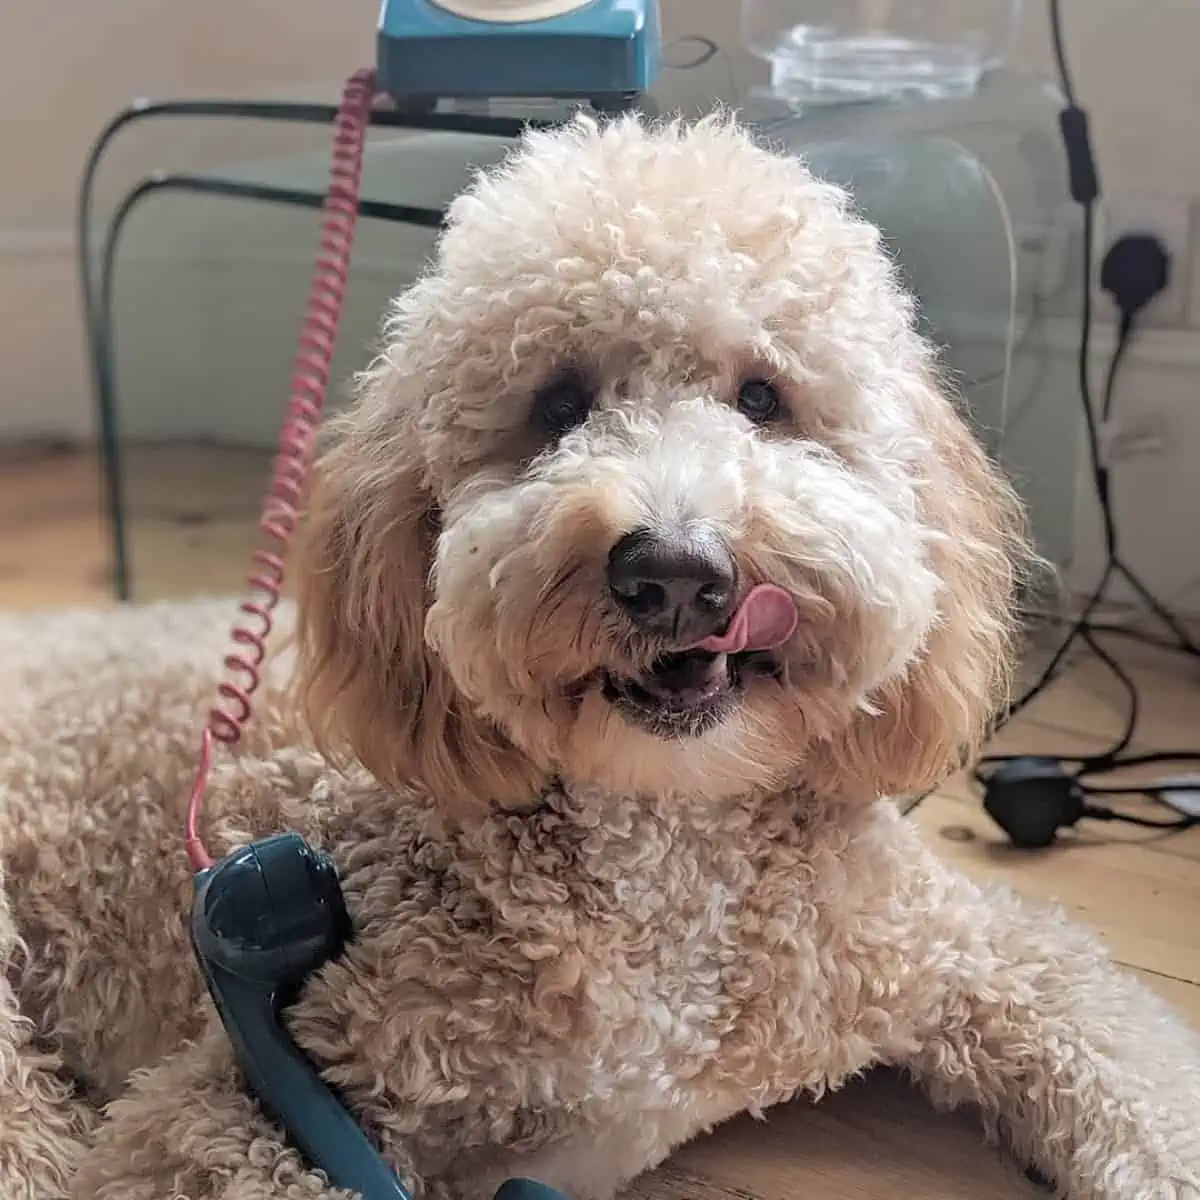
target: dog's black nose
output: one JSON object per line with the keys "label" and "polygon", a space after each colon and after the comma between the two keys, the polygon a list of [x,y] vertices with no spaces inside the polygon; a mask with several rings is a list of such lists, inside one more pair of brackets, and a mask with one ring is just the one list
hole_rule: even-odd
{"label": "dog's black nose", "polygon": [[736,583],[736,568],[731,553],[715,535],[692,531],[664,532],[637,530],[621,538],[609,553],[608,580],[611,594],[624,611],[644,630],[685,642],[699,641],[725,627],[732,612]]}

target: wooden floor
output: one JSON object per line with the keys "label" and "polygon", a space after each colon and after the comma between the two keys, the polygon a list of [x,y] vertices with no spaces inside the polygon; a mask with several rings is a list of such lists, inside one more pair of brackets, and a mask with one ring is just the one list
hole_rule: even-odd
{"label": "wooden floor", "polygon": [[[971,1120],[934,1115],[918,1095],[897,1079],[880,1074],[817,1106],[785,1105],[763,1123],[740,1121],[689,1147],[633,1191],[646,1200],[802,1200],[986,1200],[1042,1194],[999,1153],[981,1145]],[[960,778],[926,801],[915,818],[938,851],[978,878],[1005,880],[1032,896],[1056,899],[1103,934],[1118,959],[1200,1026],[1200,829],[1169,836],[1112,825],[1093,827],[1051,851],[1024,854],[1008,848],[983,813],[968,783]],[[138,599],[240,589],[267,464],[262,454],[194,448],[134,451],[129,458],[133,565]],[[108,602],[107,557],[97,506],[99,488],[95,464],[84,455],[67,452],[0,457],[0,608]],[[1082,662],[1002,735],[1001,746],[1026,752],[1076,753],[1104,747],[1123,722],[1120,694],[1095,662]],[[1200,746],[1200,666],[1123,640],[1112,645],[1142,687],[1144,714],[1137,745],[1145,750]]]}

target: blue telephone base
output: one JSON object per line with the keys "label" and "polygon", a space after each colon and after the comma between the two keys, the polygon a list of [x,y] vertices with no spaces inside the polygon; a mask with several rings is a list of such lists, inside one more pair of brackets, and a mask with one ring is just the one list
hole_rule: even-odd
{"label": "blue telephone base", "polygon": [[439,99],[472,98],[587,100],[600,109],[626,109],[653,85],[661,68],[661,26],[657,0],[594,0],[585,7],[559,17],[521,23],[484,22],[462,18],[425,0],[383,0],[378,29],[377,84],[403,107],[435,104]]}

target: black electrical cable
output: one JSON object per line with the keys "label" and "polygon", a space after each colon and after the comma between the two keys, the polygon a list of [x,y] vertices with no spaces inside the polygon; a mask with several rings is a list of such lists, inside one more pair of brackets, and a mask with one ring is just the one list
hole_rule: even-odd
{"label": "black electrical cable", "polygon": [[[1117,376],[1136,331],[1136,315],[1155,293],[1141,293],[1132,304],[1123,304],[1121,295],[1113,293],[1121,309],[1117,340],[1107,368],[1098,423],[1093,405],[1089,375],[1092,306],[1092,259],[1094,247],[1095,206],[1099,191],[1085,113],[1078,106],[1065,50],[1059,0],[1048,0],[1052,42],[1059,81],[1066,103],[1061,120],[1070,171],[1072,197],[1083,209],[1084,237],[1084,278],[1078,372],[1090,469],[1101,513],[1106,563],[1098,583],[1048,665],[1032,686],[1004,712],[997,730],[1040,695],[1051,682],[1073,646],[1082,641],[1121,685],[1128,701],[1126,721],[1117,739],[1105,751],[1081,756],[1056,756],[1061,764],[1078,764],[1069,775],[1083,795],[1142,795],[1162,802],[1162,792],[1200,792],[1200,784],[1179,784],[1173,787],[1105,787],[1087,782],[1090,777],[1149,763],[1200,762],[1200,750],[1163,751],[1152,755],[1127,755],[1138,725],[1140,702],[1137,686],[1117,660],[1097,641],[1094,616],[1114,576],[1122,576],[1175,637],[1177,649],[1200,657],[1200,649],[1173,615],[1122,559],[1113,503],[1111,468],[1103,450],[1101,432],[1112,420]],[[1083,816],[1120,821],[1151,828],[1182,829],[1197,825],[1197,818],[1185,815],[1174,820],[1162,821],[1085,805]],[[1029,757],[1021,755],[986,755],[972,773],[976,781],[986,788],[991,769]]]}
{"label": "black electrical cable", "polygon": [[[1156,635],[1140,627],[1114,622],[1091,622],[1091,628],[1093,633],[1136,641],[1163,651],[1175,654],[1190,655],[1190,651],[1179,645],[1177,641]],[[1070,619],[1056,616],[1044,617],[1048,622],[1063,625],[1073,623]]]}
{"label": "black electrical cable", "polygon": [[[1118,738],[1103,752],[1076,756],[1052,756],[1063,767],[1076,764],[1065,776],[1081,795],[1141,795],[1162,802],[1165,791],[1200,793],[1200,783],[1120,788],[1107,788],[1086,782],[1091,776],[1154,763],[1200,762],[1200,750],[1163,751],[1150,755],[1127,755],[1136,733],[1140,709],[1139,690],[1129,674],[1097,638],[1097,633],[1114,632],[1094,619],[1114,576],[1122,576],[1173,636],[1173,642],[1163,642],[1163,647],[1200,658],[1200,645],[1121,557],[1112,494],[1112,480],[1100,432],[1111,422],[1117,376],[1136,329],[1136,313],[1156,293],[1140,294],[1134,306],[1122,306],[1117,341],[1107,369],[1098,422],[1093,402],[1089,371],[1093,322],[1092,275],[1095,235],[1095,211],[1100,192],[1086,113],[1079,107],[1065,50],[1060,0],[1048,0],[1050,30],[1057,75],[1065,103],[1059,119],[1067,157],[1071,197],[1083,210],[1083,278],[1077,372],[1091,476],[1101,514],[1106,564],[1094,589],[1048,662],[1032,685],[1002,710],[992,726],[993,736],[1037,698],[1055,680],[1072,649],[1082,642],[1120,684],[1128,702],[1126,719]],[[1188,828],[1200,824],[1200,818],[1185,815],[1176,820],[1160,821],[1084,804],[1080,815],[1169,830]],[[993,770],[1029,759],[1028,754],[985,755],[971,772],[974,780],[986,789]],[[930,793],[915,798],[904,811],[911,814]]]}

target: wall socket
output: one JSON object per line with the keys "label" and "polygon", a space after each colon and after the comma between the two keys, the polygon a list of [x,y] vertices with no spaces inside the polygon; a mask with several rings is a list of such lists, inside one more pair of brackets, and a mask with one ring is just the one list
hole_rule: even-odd
{"label": "wall socket", "polygon": [[[1144,325],[1162,328],[1180,328],[1185,325],[1191,289],[1191,202],[1189,197],[1144,193],[1119,193],[1102,199],[1102,215],[1095,250],[1097,281],[1099,274],[1099,265],[1111,244],[1123,234],[1140,233],[1154,234],[1163,240],[1170,254],[1169,280],[1167,289],[1147,306],[1140,319]],[[1115,320],[1116,313],[1108,296],[1100,291],[1097,283],[1099,315]]]}

